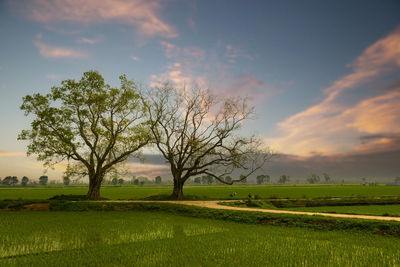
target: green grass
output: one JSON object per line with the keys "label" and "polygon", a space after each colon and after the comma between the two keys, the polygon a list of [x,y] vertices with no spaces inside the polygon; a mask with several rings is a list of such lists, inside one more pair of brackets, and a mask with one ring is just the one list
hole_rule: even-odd
{"label": "green grass", "polygon": [[[184,186],[184,194],[198,196],[199,198],[218,199],[230,199],[230,194],[236,192],[237,194],[233,199],[243,199],[247,198],[249,193],[254,196],[256,195],[261,198],[268,198],[272,197],[279,198],[310,198],[333,197],[370,196],[400,196],[400,191],[398,187],[392,186],[384,186],[368,187],[357,185],[307,185],[289,186],[269,185],[261,186],[249,185],[247,186],[239,185],[233,186]],[[72,186],[68,187],[58,186],[49,186],[47,187],[26,187],[28,188],[18,187],[0,188],[0,199],[47,199],[53,196],[62,194],[83,195],[87,193],[87,186]],[[101,190],[102,197],[113,199],[141,199],[156,195],[167,195],[172,193],[172,187],[167,186],[149,187],[122,186],[124,187],[104,186]]]}
{"label": "green grass", "polygon": [[321,212],[335,213],[356,214],[368,215],[391,216],[400,216],[400,205],[357,205],[353,206],[334,206],[312,207],[307,207],[291,208],[286,210],[306,211]]}
{"label": "green grass", "polygon": [[308,229],[244,224],[207,219],[191,218],[163,213],[133,211],[135,212],[0,212],[0,265],[5,266],[128,266],[213,266],[217,265],[234,266],[398,266],[400,262],[400,239],[364,233],[351,233],[340,231],[317,231]]}

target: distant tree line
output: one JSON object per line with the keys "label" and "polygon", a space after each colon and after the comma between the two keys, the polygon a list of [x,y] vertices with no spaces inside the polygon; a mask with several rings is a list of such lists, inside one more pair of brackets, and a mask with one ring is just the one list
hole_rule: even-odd
{"label": "distant tree line", "polygon": [[[49,180],[48,181],[48,176],[40,176],[38,180],[30,180],[27,176],[23,176],[21,179],[20,184],[22,186],[26,186],[29,184],[34,185],[38,185],[45,186],[48,184]],[[0,178],[0,184],[6,186],[14,186],[19,184],[19,180],[17,176],[6,176],[4,179]],[[55,180],[50,183],[55,184]]]}

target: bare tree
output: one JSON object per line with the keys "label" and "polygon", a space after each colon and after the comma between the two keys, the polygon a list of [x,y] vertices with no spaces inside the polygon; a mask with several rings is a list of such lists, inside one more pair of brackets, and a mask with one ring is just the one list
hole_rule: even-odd
{"label": "bare tree", "polygon": [[[208,175],[225,184],[231,184],[243,180],[260,169],[271,156],[270,150],[262,150],[262,144],[260,139],[254,136],[246,137],[240,136],[238,133],[242,126],[244,121],[253,118],[255,108],[248,106],[246,99],[234,98],[219,99],[208,90],[184,88],[180,90],[168,84],[153,89],[148,93],[147,105],[151,123],[150,129],[156,146],[163,156],[169,163],[174,183],[172,199],[183,199],[183,185],[191,177],[201,175]],[[242,177],[236,180],[229,181],[223,178],[231,174],[236,169],[247,171]]]}

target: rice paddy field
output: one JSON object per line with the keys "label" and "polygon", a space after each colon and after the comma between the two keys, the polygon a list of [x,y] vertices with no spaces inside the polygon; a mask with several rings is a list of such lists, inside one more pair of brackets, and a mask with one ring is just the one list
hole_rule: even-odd
{"label": "rice paddy field", "polygon": [[[184,195],[190,195],[210,199],[243,199],[247,198],[249,194],[263,198],[308,198],[331,197],[347,197],[358,196],[369,197],[392,196],[400,196],[400,187],[379,185],[380,186],[342,185],[299,185],[295,186],[291,185],[284,186],[278,185],[237,185],[233,186],[184,186]],[[47,199],[56,195],[66,194],[83,195],[87,193],[88,186],[48,186],[46,187],[0,187],[0,199]],[[145,186],[141,187],[133,186],[103,186],[101,190],[102,197],[110,199],[141,199],[157,195],[167,195],[172,193],[172,187],[168,186]],[[236,193],[234,197],[229,196],[234,193]]]}
{"label": "rice paddy field", "polygon": [[352,206],[334,206],[312,207],[307,207],[291,208],[286,210],[307,211],[322,212],[333,213],[356,214],[368,215],[391,216],[400,216],[400,205],[356,205]]}
{"label": "rice paddy field", "polygon": [[298,228],[243,224],[207,219],[191,218],[163,213],[134,211],[129,212],[9,212],[1,211],[0,216],[0,266],[212,266],[221,265],[228,266],[400,266],[400,238],[360,233],[350,233],[339,231],[320,231]]}
{"label": "rice paddy field", "polygon": [[[167,212],[135,209],[137,210],[92,211],[0,211],[0,266],[400,266],[400,240],[399,236],[373,234],[368,231],[334,230],[316,228],[277,226],[261,224],[240,223],[207,218],[195,218]],[[366,197],[400,196],[400,187],[382,186],[367,187],[358,185],[302,185],[292,186],[263,185],[238,186],[186,186],[184,190],[185,195],[196,196],[201,199],[247,199],[249,194],[263,198],[289,198]],[[0,200],[9,199],[18,199],[31,200],[47,199],[56,195],[84,195],[88,191],[86,186],[48,186],[44,187],[0,187]],[[168,186],[103,186],[101,193],[103,197],[111,199],[142,199],[158,195],[169,195],[173,189]],[[400,216],[400,205],[364,205],[362,206],[334,206],[289,208],[293,210],[380,215]],[[234,198],[229,195],[236,192]]]}

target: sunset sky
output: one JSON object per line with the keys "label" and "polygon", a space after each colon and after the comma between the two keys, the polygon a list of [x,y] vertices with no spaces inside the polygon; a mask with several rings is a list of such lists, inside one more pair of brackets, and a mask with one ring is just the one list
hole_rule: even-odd
{"label": "sunset sky", "polygon": [[[267,166],[274,175],[286,173],[301,180],[310,172],[329,172],[335,177],[381,179],[389,181],[400,173],[400,1],[247,1],[133,0],[129,1],[117,0],[0,0],[0,112],[1,116],[0,147],[0,177],[11,175],[37,177],[44,172],[40,162],[25,156],[26,143],[17,140],[18,132],[29,127],[30,120],[19,109],[23,96],[37,92],[45,93],[65,79],[79,79],[86,70],[98,70],[109,84],[117,86],[118,76],[124,74],[146,87],[169,81],[177,85],[192,84],[208,87],[221,96],[250,96],[256,108],[257,119],[247,123],[245,133],[258,133],[279,156]],[[168,168],[155,156],[151,156],[145,164],[130,161],[127,166],[134,175],[168,175]],[[60,167],[48,174],[55,179],[61,177]]]}

